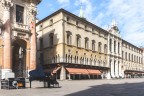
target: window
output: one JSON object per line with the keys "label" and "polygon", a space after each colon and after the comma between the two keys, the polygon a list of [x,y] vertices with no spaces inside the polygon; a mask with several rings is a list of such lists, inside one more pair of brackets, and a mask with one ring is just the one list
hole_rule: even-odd
{"label": "window", "polygon": [[40,24],[39,29],[42,30],[43,26],[41,25]]}
{"label": "window", "polygon": [[53,23],[53,19],[50,20],[50,25],[54,24]]}
{"label": "window", "polygon": [[23,21],[24,17],[23,14],[24,16],[24,7],[17,5],[16,6],[16,22],[21,23],[23,23],[24,19]]}
{"label": "window", "polygon": [[54,44],[54,40],[53,42],[54,36],[53,32],[52,34],[51,32],[49,35],[49,42],[50,46],[53,46]]}
{"label": "window", "polygon": [[78,33],[76,36],[76,41],[77,45],[76,43],[77,47],[81,47],[81,37]]}
{"label": "window", "polygon": [[131,56],[129,52],[129,60],[130,62],[131,58],[130,56]]}
{"label": "window", "polygon": [[127,60],[127,52],[125,52],[125,60]]}
{"label": "window", "polygon": [[114,51],[116,54],[116,41],[114,41]]}
{"label": "window", "polygon": [[95,51],[95,40],[92,40],[92,50]]}
{"label": "window", "polygon": [[98,44],[98,52],[101,52],[101,45],[102,45],[100,41]]}
{"label": "window", "polygon": [[70,17],[67,17],[66,20],[68,22],[70,22]]}
{"label": "window", "polygon": [[92,32],[94,32],[94,28],[92,28]]}
{"label": "window", "polygon": [[109,45],[109,49],[111,53],[112,51],[112,40],[110,38]]}
{"label": "window", "polygon": [[72,33],[69,31],[67,31],[67,45],[71,45],[72,43]]}
{"label": "window", "polygon": [[43,48],[43,38],[41,38],[39,39],[40,45],[40,50],[44,49]]}
{"label": "window", "polygon": [[104,48],[104,53],[107,53],[107,45],[105,43]]}
{"label": "window", "polygon": [[79,22],[77,20],[76,22],[76,26],[79,26]]}
{"label": "window", "polygon": [[122,50],[122,59],[124,59],[124,52]]}
{"label": "window", "polygon": [[88,49],[89,46],[88,41],[89,40],[86,36],[85,41],[85,49]]}
{"label": "window", "polygon": [[87,25],[85,25],[85,30],[87,30]]}
{"label": "window", "polygon": [[120,53],[120,43],[118,43],[118,53]]}
{"label": "window", "polygon": [[131,57],[132,63],[133,61],[133,53]]}

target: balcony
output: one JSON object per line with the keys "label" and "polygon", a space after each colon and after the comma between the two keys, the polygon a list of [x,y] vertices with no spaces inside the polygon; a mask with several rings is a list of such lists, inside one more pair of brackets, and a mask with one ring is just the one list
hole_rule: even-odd
{"label": "balcony", "polygon": [[13,30],[24,32],[27,32],[25,33],[30,32],[30,29],[28,25],[25,25],[21,23],[15,23],[13,26]]}

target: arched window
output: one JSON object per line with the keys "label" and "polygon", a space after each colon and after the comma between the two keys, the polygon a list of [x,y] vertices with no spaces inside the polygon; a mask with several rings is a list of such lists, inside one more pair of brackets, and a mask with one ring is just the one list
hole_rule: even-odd
{"label": "arched window", "polygon": [[70,63],[72,63],[73,59],[71,54],[71,58]]}
{"label": "arched window", "polygon": [[83,64],[83,58],[81,56],[80,60],[80,64]]}
{"label": "arched window", "polygon": [[50,33],[49,36],[49,45],[52,46],[54,45],[54,40],[53,42],[54,38],[54,34],[52,33]]}
{"label": "arched window", "polygon": [[120,43],[118,41],[118,53],[120,53]]}
{"label": "arched window", "polygon": [[130,60],[131,62],[131,57],[130,56],[131,56],[129,52],[129,62]]}
{"label": "arched window", "polygon": [[77,47],[81,47],[81,37],[78,33],[76,36],[76,45]]}
{"label": "arched window", "polygon": [[68,55],[68,63],[72,62],[71,61],[71,57],[72,56]]}
{"label": "arched window", "polygon": [[67,45],[72,45],[72,33],[69,31],[67,31]]}
{"label": "arched window", "polygon": [[107,53],[107,44],[105,44],[104,47],[104,53]]}
{"label": "arched window", "polygon": [[78,65],[78,57],[77,55],[76,62]]}
{"label": "arched window", "polygon": [[95,51],[95,40],[92,40],[92,51]]}
{"label": "arched window", "polygon": [[90,65],[92,65],[92,59],[90,59]]}
{"label": "arched window", "polygon": [[114,51],[116,54],[116,41],[114,41]]}
{"label": "arched window", "polygon": [[87,57],[86,64],[87,65],[89,65],[89,61]]}
{"label": "arched window", "polygon": [[127,52],[125,52],[125,60],[127,60]]}
{"label": "arched window", "polygon": [[124,52],[122,50],[122,59],[124,59]]}
{"label": "arched window", "polygon": [[101,52],[101,47],[102,45],[100,41],[98,44],[98,52],[102,53]]}
{"label": "arched window", "polygon": [[96,67],[96,60],[94,58],[94,64]]}
{"label": "arched window", "polygon": [[133,61],[133,53],[131,57],[132,63]]}
{"label": "arched window", "polygon": [[76,55],[75,57],[75,64],[76,62]]}
{"label": "arched window", "polygon": [[110,39],[109,42],[109,49],[111,53],[112,51],[112,39]]}
{"label": "arched window", "polygon": [[100,66],[100,61],[98,59],[98,66]]}
{"label": "arched window", "polygon": [[89,40],[86,36],[85,41],[85,49],[88,49],[89,47],[89,41],[88,43]]}

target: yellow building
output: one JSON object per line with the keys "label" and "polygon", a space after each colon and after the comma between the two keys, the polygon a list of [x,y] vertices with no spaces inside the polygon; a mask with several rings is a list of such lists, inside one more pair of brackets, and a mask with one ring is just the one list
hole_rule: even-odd
{"label": "yellow building", "polygon": [[[122,51],[123,51],[127,50],[126,49],[122,47],[125,42],[119,35],[119,31],[115,21],[114,23],[113,21],[112,25],[109,30],[105,30],[88,21],[84,18],[83,19],[82,11],[80,17],[77,16],[63,9],[60,9],[47,17],[38,22],[36,27],[37,33],[37,48],[38,52],[37,59],[38,64],[44,66],[45,71],[52,71],[57,74],[57,78],[62,80],[67,79],[87,79],[92,78],[90,79],[105,78],[109,79],[112,78],[116,78],[125,77],[125,73],[126,67],[124,63],[123,62]],[[139,48],[129,43],[127,44],[131,46],[137,50],[137,52],[135,51],[132,52],[141,59],[142,58],[142,54],[140,53],[144,52]],[[141,65],[144,63],[140,62],[137,62],[136,65]],[[140,66],[138,67],[136,68],[140,68]]]}

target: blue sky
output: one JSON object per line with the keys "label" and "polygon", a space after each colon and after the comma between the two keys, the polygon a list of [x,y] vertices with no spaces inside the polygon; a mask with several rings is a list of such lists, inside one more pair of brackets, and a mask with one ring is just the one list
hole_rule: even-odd
{"label": "blue sky", "polygon": [[112,21],[112,20],[116,20],[117,23],[120,30],[121,37],[131,43],[137,46],[143,46],[144,48],[144,0],[42,0],[42,1],[38,6],[38,13],[37,17],[40,20],[44,18],[54,12],[61,8],[63,8],[72,13],[79,16],[79,12],[81,3],[82,3],[84,11],[84,15],[88,21],[89,21],[104,29],[108,29],[108,26],[110,26]]}

